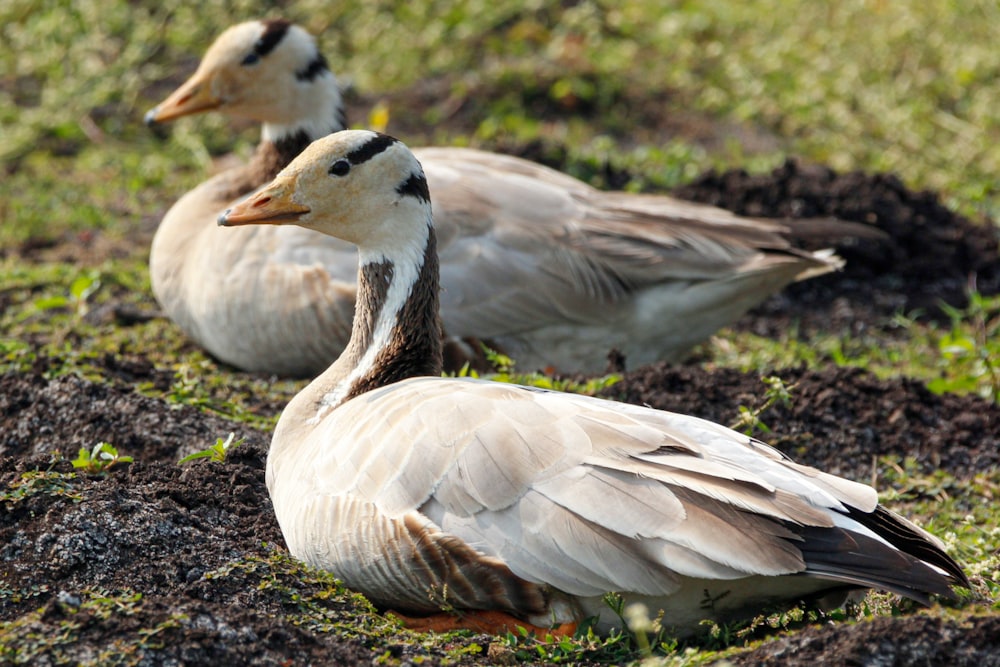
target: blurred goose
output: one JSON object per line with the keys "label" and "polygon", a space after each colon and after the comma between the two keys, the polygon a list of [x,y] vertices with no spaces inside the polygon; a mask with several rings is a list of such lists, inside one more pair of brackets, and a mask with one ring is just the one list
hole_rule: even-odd
{"label": "blurred goose", "polygon": [[[510,355],[525,369],[549,367],[566,372],[601,372],[612,347],[622,352],[631,365],[678,359],[688,350],[788,283],[834,270],[840,261],[828,252],[808,253],[792,249],[780,223],[738,217],[720,209],[661,196],[602,192],[564,174],[518,158],[464,148],[425,148],[416,150],[434,194],[443,290],[441,309],[445,330],[451,337],[474,342],[447,346],[447,366],[452,370],[480,352],[476,339]],[[167,314],[215,357],[246,370],[312,377],[335,359],[347,343],[353,310],[355,254],[350,245],[293,227],[254,228],[223,235],[211,224],[224,207],[268,181],[310,142],[346,125],[337,81],[308,32],[283,20],[246,22],[226,30],[208,51],[194,75],[146,117],[151,124],[210,109],[263,122],[262,141],[251,163],[215,177],[187,194],[164,216],[150,252],[153,291]]]}
{"label": "blurred goose", "polygon": [[952,595],[951,585],[969,585],[964,574],[933,536],[878,505],[875,490],[795,463],[767,445],[718,425],[697,418],[593,398],[473,379],[441,377],[437,251],[427,180],[415,156],[397,139],[369,131],[344,131],[314,142],[263,190],[219,216],[220,226],[299,224],[359,246],[358,297],[351,339],[343,355],[290,402],[277,424],[267,461],[266,481],[283,535],[293,556],[331,572],[381,606],[411,615],[410,623],[425,628],[467,627],[497,631],[517,625],[570,631],[585,618],[595,617],[602,633],[621,622],[601,600],[610,590],[664,612],[664,624],[680,636],[697,631],[701,618],[724,620],[756,614],[766,606],[813,598],[836,605],[849,589],[878,587],[927,603],[931,594]]}

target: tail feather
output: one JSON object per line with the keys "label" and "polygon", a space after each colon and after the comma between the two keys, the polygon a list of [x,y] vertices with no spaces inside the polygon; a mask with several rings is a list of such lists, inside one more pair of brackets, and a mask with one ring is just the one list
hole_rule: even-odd
{"label": "tail feather", "polygon": [[872,514],[849,507],[849,516],[881,539],[844,528],[829,529],[802,527],[797,531],[804,541],[799,546],[806,564],[803,574],[860,586],[887,590],[926,605],[930,603],[930,594],[955,599],[954,586],[970,587],[969,581],[959,565],[945,553],[936,539],[902,518],[879,506]]}
{"label": "tail feather", "polygon": [[943,544],[936,538],[907,520],[879,505],[873,513],[852,511],[849,516],[882,537],[895,547],[947,573],[957,584],[967,588],[971,587],[969,580],[959,564],[943,550]]}
{"label": "tail feather", "polygon": [[783,236],[791,240],[816,244],[834,244],[849,240],[858,240],[881,241],[886,240],[890,237],[885,231],[872,224],[848,221],[830,217],[823,218],[810,218],[788,219],[782,220],[788,229]]}

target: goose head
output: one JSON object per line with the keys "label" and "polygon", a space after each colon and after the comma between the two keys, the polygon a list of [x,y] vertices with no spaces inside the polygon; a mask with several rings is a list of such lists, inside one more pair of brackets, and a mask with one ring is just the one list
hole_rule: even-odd
{"label": "goose head", "polygon": [[363,392],[415,375],[439,375],[441,368],[441,332],[438,314],[438,263],[428,187],[420,164],[406,146],[390,136],[370,131],[342,131],[313,142],[263,189],[224,212],[217,221],[223,227],[257,224],[294,224],[354,243],[359,249],[358,291],[351,339],[340,359],[314,382],[324,387],[321,403],[327,410]]}
{"label": "goose head", "polygon": [[231,115],[265,123],[265,138],[278,138],[290,130],[304,129],[314,138],[345,126],[342,100],[338,85],[314,39],[306,30],[283,19],[242,22],[225,30],[209,48],[194,74],[165,100],[145,114],[145,123],[151,125],[210,110],[219,110]]}
{"label": "goose head", "polygon": [[346,240],[359,246],[363,255],[372,252],[387,258],[405,255],[410,248],[423,251],[430,222],[430,203],[427,183],[420,164],[406,146],[390,136],[370,131],[352,130],[339,132],[314,142],[276,176],[268,186],[223,213],[218,220],[220,226],[238,226],[252,224],[295,224]]}

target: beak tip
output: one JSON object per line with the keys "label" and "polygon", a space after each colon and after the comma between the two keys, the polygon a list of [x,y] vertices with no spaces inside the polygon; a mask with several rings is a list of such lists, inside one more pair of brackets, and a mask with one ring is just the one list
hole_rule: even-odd
{"label": "beak tip", "polygon": [[218,226],[224,226],[222,227],[228,226],[228,216],[232,209],[227,209],[217,217],[217,222]]}
{"label": "beak tip", "polygon": [[152,127],[157,124],[157,115],[158,107],[153,107],[155,108],[149,110],[144,116],[144,122],[147,127]]}

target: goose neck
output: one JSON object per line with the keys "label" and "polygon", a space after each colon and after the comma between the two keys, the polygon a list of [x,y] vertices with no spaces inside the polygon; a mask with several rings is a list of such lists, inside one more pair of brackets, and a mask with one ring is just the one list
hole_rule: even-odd
{"label": "goose neck", "polygon": [[316,412],[308,420],[317,423],[325,413],[352,398],[373,390],[411,377],[440,375],[442,366],[441,347],[442,332],[439,317],[439,273],[435,233],[429,223],[423,244],[415,244],[406,252],[390,253],[360,250],[357,299],[351,341],[339,359],[304,392],[312,396],[303,407],[311,406]]}
{"label": "goose neck", "polygon": [[329,134],[345,129],[347,125],[346,111],[337,79],[329,70],[325,69],[312,78],[296,80],[294,92],[285,103],[286,108],[284,114],[288,122],[265,121],[262,126],[262,141],[277,143],[304,135],[308,144]]}
{"label": "goose neck", "polygon": [[275,140],[262,140],[247,168],[250,175],[248,180],[252,189],[270,181],[309,145],[312,141],[309,134],[302,129],[297,132],[285,135]]}

